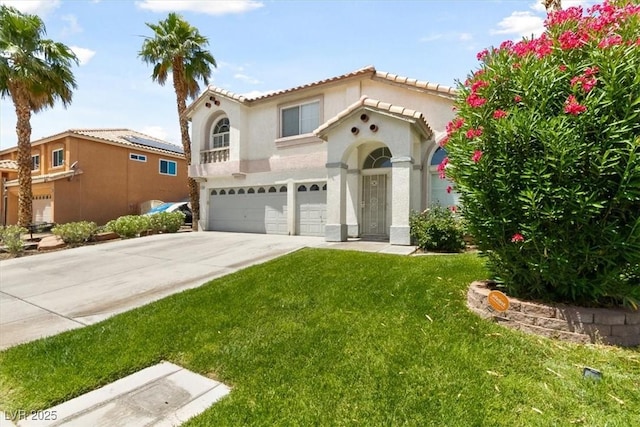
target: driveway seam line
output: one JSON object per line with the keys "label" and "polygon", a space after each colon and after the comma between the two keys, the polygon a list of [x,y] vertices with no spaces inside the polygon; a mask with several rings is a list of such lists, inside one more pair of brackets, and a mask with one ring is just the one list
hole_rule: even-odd
{"label": "driveway seam line", "polygon": [[46,308],[19,297],[11,294],[4,291],[0,291],[0,294],[3,294],[14,298],[37,308],[43,310],[47,312],[71,321],[80,325],[85,326],[89,326],[86,324],[78,321],[74,319]]}

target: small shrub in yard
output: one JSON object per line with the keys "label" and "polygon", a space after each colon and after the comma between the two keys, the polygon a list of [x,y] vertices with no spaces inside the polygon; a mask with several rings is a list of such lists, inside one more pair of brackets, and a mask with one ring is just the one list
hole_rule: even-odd
{"label": "small shrub in yard", "polygon": [[161,212],[149,215],[150,227],[153,232],[172,233],[177,232],[184,223],[185,218],[185,214],[181,212],[176,211],[174,212]]}
{"label": "small shrub in yard", "polygon": [[75,222],[57,225],[52,228],[52,233],[60,237],[65,243],[73,245],[88,242],[95,234],[98,228],[95,222],[82,221],[78,222]]}
{"label": "small shrub in yard", "polygon": [[458,252],[465,247],[464,236],[464,228],[460,219],[456,217],[450,209],[438,206],[435,206],[420,213],[413,212],[410,217],[410,225],[411,235],[416,245],[420,248],[426,250],[453,252]]}
{"label": "small shrub in yard", "polygon": [[28,231],[26,228],[15,225],[11,225],[7,226],[0,226],[0,239],[6,250],[8,252],[13,255],[16,255],[22,253],[24,249],[24,243],[21,237],[22,235],[27,233]]}
{"label": "small shrub in yard", "polygon": [[637,307],[640,302],[640,131],[640,6],[636,0],[614,0],[594,5],[585,12],[580,6],[551,13],[545,22],[546,30],[540,37],[513,42],[508,41],[478,54],[480,66],[459,88],[457,101],[458,117],[447,126],[447,136],[441,143],[449,153],[440,168],[446,177],[453,179],[463,207],[463,214],[478,247],[487,255],[492,272],[512,296],[594,306],[621,305]]}
{"label": "small shrub in yard", "polygon": [[126,238],[138,237],[143,232],[151,229],[150,220],[148,216],[138,215],[129,215],[120,217],[114,220],[109,221],[106,225],[106,229],[116,233],[120,236]]}

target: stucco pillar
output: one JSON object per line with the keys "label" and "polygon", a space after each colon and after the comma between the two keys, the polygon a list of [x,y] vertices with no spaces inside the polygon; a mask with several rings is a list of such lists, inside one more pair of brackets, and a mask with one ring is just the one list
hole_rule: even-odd
{"label": "stucco pillar", "polygon": [[210,218],[209,217],[211,209],[210,202],[210,190],[205,184],[200,184],[199,198],[200,208],[200,215],[198,221],[198,231],[209,231]]}
{"label": "stucco pillar", "polygon": [[287,181],[287,227],[289,235],[296,235],[296,196],[297,192],[296,183],[291,179]]}
{"label": "stucco pillar", "polygon": [[325,241],[347,241],[347,235],[346,211],[347,177],[347,165],[340,162],[334,163],[327,163],[327,222],[325,228]]}
{"label": "stucco pillar", "polygon": [[392,223],[390,227],[390,243],[396,245],[411,245],[410,235],[409,218],[411,207],[412,179],[413,165],[413,161],[411,157],[395,157],[391,159],[392,167],[392,201],[391,205],[392,213]]}
{"label": "stucco pillar", "polygon": [[355,237],[359,236],[359,228],[358,213],[360,204],[359,201],[360,200],[358,191],[359,189],[359,184],[361,176],[360,174],[360,170],[356,169],[349,169],[347,172],[347,196],[346,211],[347,233],[348,237]]}

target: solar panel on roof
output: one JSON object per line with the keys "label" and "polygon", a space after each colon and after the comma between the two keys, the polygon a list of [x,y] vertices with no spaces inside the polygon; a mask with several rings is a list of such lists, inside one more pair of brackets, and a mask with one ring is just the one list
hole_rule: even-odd
{"label": "solar panel on roof", "polygon": [[176,153],[183,154],[184,152],[182,148],[178,146],[153,140],[146,138],[133,135],[127,135],[122,137],[132,143],[143,145],[163,150],[170,151]]}

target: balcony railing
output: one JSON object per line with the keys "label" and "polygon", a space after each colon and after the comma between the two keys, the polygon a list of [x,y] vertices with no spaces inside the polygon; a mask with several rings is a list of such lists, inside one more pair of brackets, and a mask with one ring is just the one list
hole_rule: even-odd
{"label": "balcony railing", "polygon": [[201,157],[200,164],[212,163],[225,162],[229,160],[229,147],[223,147],[221,148],[216,148],[214,149],[201,151]]}

